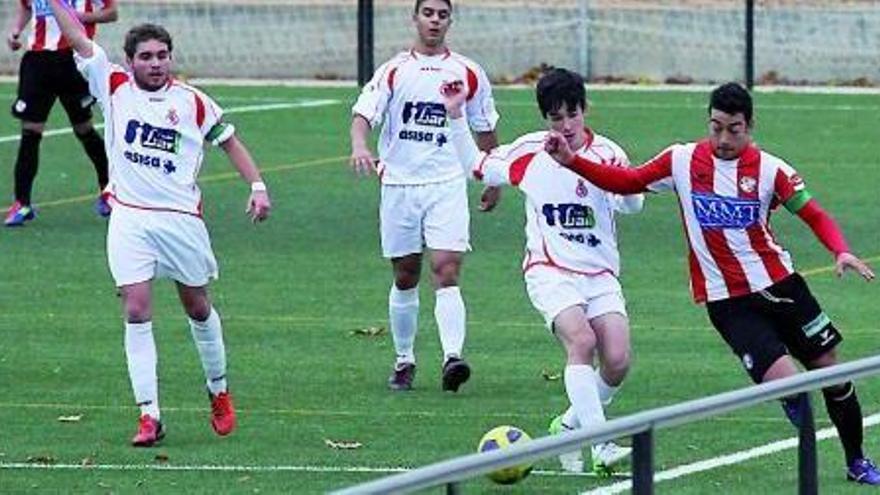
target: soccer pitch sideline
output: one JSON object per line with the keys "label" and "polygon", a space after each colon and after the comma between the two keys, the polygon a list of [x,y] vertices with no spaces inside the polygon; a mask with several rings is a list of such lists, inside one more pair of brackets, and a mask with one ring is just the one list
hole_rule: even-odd
{"label": "soccer pitch sideline", "polygon": [[[270,222],[254,228],[243,214],[247,190],[221,153],[209,150],[202,175],[207,220],[222,273],[212,292],[225,323],[231,385],[240,413],[240,428],[228,438],[217,438],[210,429],[202,372],[171,283],[156,283],[155,322],[166,438],[158,449],[134,449],[127,445],[137,419],[126,374],[119,303],[104,260],[104,223],[91,212],[94,172],[72,135],[61,133],[44,138],[35,195],[40,217],[25,228],[0,230],[0,492],[179,493],[319,493],[472,451],[482,434],[495,425],[515,424],[534,436],[544,436],[549,419],[565,406],[562,381],[551,379],[561,371],[563,356],[526,298],[520,273],[524,210],[518,192],[507,191],[497,212],[472,215],[473,253],[467,257],[462,283],[470,323],[466,352],[475,374],[458,395],[440,391],[440,355],[430,287],[423,283],[418,376],[412,393],[392,394],[384,388],[393,353],[388,332],[369,337],[357,331],[385,326],[390,271],[378,253],[376,180],[356,180],[347,168],[349,109],[355,89],[213,87],[208,89],[226,109],[265,172],[275,206]],[[648,197],[644,213],[619,218],[624,288],[633,324],[633,369],[609,413],[615,417],[748,385],[746,375],[689,296],[679,212],[671,194]],[[815,196],[839,220],[855,251],[880,265],[880,219],[876,205],[880,166],[875,146],[880,109],[875,95],[756,94],[757,142],[797,166]],[[656,486],[658,493],[791,493],[797,482],[796,450],[765,448],[762,456],[741,455],[725,466],[718,458],[795,436],[777,404],[765,405],[657,433],[657,472],[706,461],[714,470],[685,470]],[[590,91],[592,127],[622,144],[636,163],[670,143],[704,136],[706,92],[606,91]],[[775,215],[775,231],[846,338],[840,352],[848,360],[877,353],[880,289],[850,276],[838,281],[829,271],[830,258],[806,226],[783,210]],[[510,488],[479,479],[464,484],[465,493],[578,493],[621,481],[556,475],[557,464],[548,459],[537,467],[541,472]],[[502,142],[542,126],[530,90],[497,89]],[[843,482],[842,452],[835,439],[819,442],[821,493],[856,493],[862,489]],[[0,119],[0,190],[10,192],[18,122]],[[857,384],[866,417],[880,412],[880,380]],[[880,456],[876,427],[866,428],[866,451]],[[50,128],[67,127],[56,106]],[[16,88],[0,84],[3,100],[12,101]],[[818,428],[831,426],[822,408],[818,407]],[[472,211],[480,190],[471,186]]]}

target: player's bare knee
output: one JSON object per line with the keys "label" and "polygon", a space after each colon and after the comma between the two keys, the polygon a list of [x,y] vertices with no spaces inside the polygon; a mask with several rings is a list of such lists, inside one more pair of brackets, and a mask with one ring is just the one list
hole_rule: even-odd
{"label": "player's bare knee", "polygon": [[26,122],[22,122],[22,134],[28,134],[33,135],[42,136],[45,127],[45,123]]}
{"label": "player's bare knee", "polygon": [[611,382],[617,382],[612,384],[612,386],[622,382],[628,372],[630,366],[631,356],[629,349],[605,349],[602,355],[602,366]]}
{"label": "player's bare knee", "polygon": [[150,321],[152,318],[150,301],[140,298],[133,297],[125,299],[124,306],[125,315],[127,323],[142,323]]}
{"label": "player's bare knee", "polygon": [[570,357],[579,357],[586,360],[585,364],[591,362],[597,343],[595,335],[592,331],[577,331],[568,336],[566,346]]}
{"label": "player's bare knee", "polygon": [[196,321],[206,321],[209,317],[211,313],[211,303],[207,296],[196,296],[185,298],[183,302],[184,309],[189,318]]}
{"label": "player's bare knee", "polygon": [[73,125],[73,130],[75,134],[79,137],[89,134],[94,130],[94,128],[90,120],[85,122]]}

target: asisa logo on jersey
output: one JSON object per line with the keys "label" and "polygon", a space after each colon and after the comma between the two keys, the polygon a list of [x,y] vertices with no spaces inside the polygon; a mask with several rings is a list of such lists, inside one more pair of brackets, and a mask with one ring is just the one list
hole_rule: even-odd
{"label": "asisa logo on jersey", "polygon": [[404,124],[413,123],[419,125],[433,127],[446,127],[446,111],[444,105],[436,102],[405,102],[402,112],[402,119]]}
{"label": "asisa logo on jersey", "polygon": [[592,229],[595,225],[595,217],[593,211],[589,206],[575,203],[549,204],[543,204],[542,212],[548,225],[551,226],[559,225],[563,228],[568,229]]}
{"label": "asisa logo on jersey", "polygon": [[760,203],[757,199],[742,199],[711,194],[693,193],[692,198],[694,213],[700,226],[707,228],[736,229],[744,229],[754,225],[759,221]]}
{"label": "asisa logo on jersey", "polygon": [[126,143],[133,144],[138,140],[140,145],[145,148],[162,151],[170,153],[178,153],[180,135],[178,131],[154,126],[150,124],[140,122],[136,120],[130,120],[127,125],[124,137]]}

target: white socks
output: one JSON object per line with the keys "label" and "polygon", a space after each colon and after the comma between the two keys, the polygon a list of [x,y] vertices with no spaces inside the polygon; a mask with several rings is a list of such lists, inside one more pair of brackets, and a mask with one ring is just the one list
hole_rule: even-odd
{"label": "white socks", "polygon": [[400,290],[393,283],[389,295],[389,313],[390,327],[393,338],[398,364],[405,363],[416,363],[413,348],[418,323],[419,303],[418,286],[405,290]]}
{"label": "white socks", "polygon": [[564,372],[565,388],[574,413],[581,427],[597,425],[605,422],[605,417],[597,386],[598,375],[590,365],[567,365]]}
{"label": "white socks", "polygon": [[152,321],[142,323],[126,323],[124,342],[130,380],[136,403],[140,407],[141,415],[148,414],[156,420],[160,419],[158,396],[157,363],[157,354],[152,329]]}
{"label": "white socks", "polygon": [[444,355],[444,361],[451,357],[461,357],[466,331],[466,311],[459,287],[454,285],[436,290],[436,302],[434,311]]}
{"label": "white socks", "polygon": [[219,315],[213,307],[209,316],[203,323],[189,318],[192,336],[198,351],[205,375],[207,386],[212,395],[216,395],[227,390],[226,371],[226,355],[222,332],[222,327]]}

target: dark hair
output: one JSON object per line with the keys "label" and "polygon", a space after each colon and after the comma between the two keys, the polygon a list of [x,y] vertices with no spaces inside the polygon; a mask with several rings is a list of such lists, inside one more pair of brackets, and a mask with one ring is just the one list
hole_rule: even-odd
{"label": "dark hair", "polygon": [[536,93],[537,102],[543,118],[546,118],[548,113],[558,111],[565,104],[569,110],[579,106],[582,110],[586,110],[586,100],[585,81],[581,75],[563,68],[548,68],[537,82]]}
{"label": "dark hair", "polygon": [[751,126],[753,113],[753,105],[751,96],[747,90],[741,85],[735,82],[728,82],[714,89],[710,96],[709,106],[708,110],[711,114],[712,109],[719,110],[728,114],[733,115],[740,113],[744,116],[747,124]]}
{"label": "dark hair", "polygon": [[126,33],[124,44],[124,50],[128,58],[133,58],[136,52],[137,46],[139,43],[151,40],[155,40],[167,45],[169,52],[173,51],[172,37],[164,27],[157,25],[148,23],[144,23],[133,27]]}
{"label": "dark hair", "polygon": [[[416,0],[415,2],[414,9],[414,13],[418,13],[418,11],[420,7],[426,0]],[[444,2],[449,6],[450,12],[453,8],[451,0],[441,0]]]}

